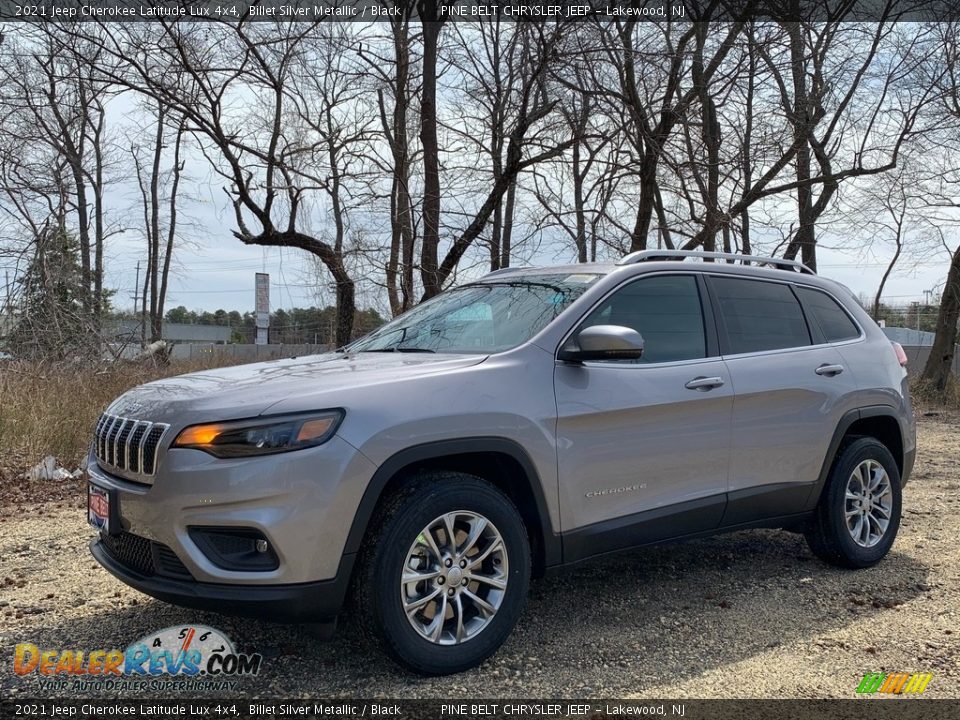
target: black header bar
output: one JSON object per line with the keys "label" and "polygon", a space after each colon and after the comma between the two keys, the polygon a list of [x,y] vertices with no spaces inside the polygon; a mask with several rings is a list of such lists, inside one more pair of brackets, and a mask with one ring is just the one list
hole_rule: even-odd
{"label": "black header bar", "polygon": [[525,699],[515,700],[438,699],[434,700],[346,699],[161,699],[47,700],[25,699],[7,699],[0,701],[0,717],[57,720],[69,718],[95,718],[107,720],[131,720],[167,718],[240,718],[254,720],[272,720],[276,718],[398,718],[406,720],[490,720],[506,718],[529,720],[551,720],[561,718],[588,720],[627,718],[686,720],[944,720],[960,717],[960,700],[934,700],[895,697],[881,700],[864,698],[847,700],[579,700],[564,699],[550,700]]}
{"label": "black header bar", "polygon": [[690,21],[803,20],[817,21],[836,20],[869,22],[886,21],[942,21],[960,18],[960,6],[953,0],[481,0],[422,0],[418,2],[398,0],[166,0],[160,2],[145,0],[0,0],[0,20],[18,22],[100,21],[107,22],[192,21],[196,22],[319,21],[378,22],[400,17],[446,21],[481,21],[494,18],[511,21],[545,21],[564,22],[587,21]]}

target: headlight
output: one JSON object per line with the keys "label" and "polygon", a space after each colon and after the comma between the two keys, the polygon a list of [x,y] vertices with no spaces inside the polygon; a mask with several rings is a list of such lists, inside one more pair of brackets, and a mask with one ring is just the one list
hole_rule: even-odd
{"label": "headlight", "polygon": [[185,428],[174,440],[172,447],[199,449],[220,458],[231,458],[279,453],[317,446],[327,441],[336,431],[345,414],[341,409],[293,416],[279,416],[221,423],[196,425]]}

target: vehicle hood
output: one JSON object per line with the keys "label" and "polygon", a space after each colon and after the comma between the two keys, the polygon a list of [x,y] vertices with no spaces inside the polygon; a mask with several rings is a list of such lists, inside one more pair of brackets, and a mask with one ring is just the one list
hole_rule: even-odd
{"label": "vehicle hood", "polygon": [[177,425],[254,417],[267,412],[274,405],[292,398],[315,395],[322,399],[325,407],[349,406],[350,391],[355,388],[410,381],[420,377],[458,370],[481,363],[488,356],[478,355],[391,353],[323,354],[201,371],[160,380],[132,389],[113,402],[108,409],[111,414]]}

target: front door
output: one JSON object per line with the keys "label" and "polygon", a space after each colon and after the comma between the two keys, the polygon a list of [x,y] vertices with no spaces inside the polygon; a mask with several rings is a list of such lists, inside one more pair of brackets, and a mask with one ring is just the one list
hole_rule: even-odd
{"label": "front door", "polygon": [[597,324],[619,325],[636,329],[646,341],[643,359],[631,361],[589,361],[581,364],[558,362],[555,369],[555,388],[558,414],[557,441],[564,557],[568,560],[717,527],[725,505],[731,436],[732,389],[727,368],[716,348],[712,325],[705,320],[702,280],[692,274],[653,274],[627,283],[602,301],[575,331]]}

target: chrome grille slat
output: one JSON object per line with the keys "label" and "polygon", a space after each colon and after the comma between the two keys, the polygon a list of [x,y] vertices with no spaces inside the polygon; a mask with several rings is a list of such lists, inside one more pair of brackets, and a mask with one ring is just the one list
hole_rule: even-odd
{"label": "chrome grille slat", "polygon": [[116,416],[107,416],[100,434],[98,438],[98,451],[97,455],[100,462],[107,464],[107,438],[109,435],[111,429],[116,420]]}
{"label": "chrome grille slat", "polygon": [[152,475],[154,471],[156,463],[157,452],[165,427],[161,427],[156,425],[145,435],[144,446],[144,464],[141,466],[144,472]]}
{"label": "chrome grille slat", "polygon": [[131,472],[139,472],[142,466],[140,460],[140,447],[143,435],[152,423],[144,421],[138,421],[130,434],[128,441],[128,450],[129,454],[128,461],[128,470]]}
{"label": "chrome grille slat", "polygon": [[136,423],[134,420],[124,420],[117,434],[115,445],[115,463],[120,469],[128,469],[127,446],[129,435]]}
{"label": "chrome grille slat", "polygon": [[107,444],[107,438],[114,422],[117,419],[113,416],[107,416],[107,417],[102,430],[98,441],[99,443],[99,449],[98,456],[106,462]]}
{"label": "chrome grille slat", "polygon": [[108,416],[105,414],[100,416],[96,426],[94,439],[95,455],[99,458],[101,455],[101,447],[100,440],[103,427],[107,420]]}
{"label": "chrome grille slat", "polygon": [[129,470],[130,468],[130,443],[134,429],[138,426],[138,421],[131,421],[131,424],[124,441],[124,467]]}
{"label": "chrome grille slat", "polygon": [[146,472],[146,467],[144,463],[144,447],[146,440],[152,429],[153,423],[146,423],[146,428],[140,440],[138,450],[138,464],[141,472]]}
{"label": "chrome grille slat", "polygon": [[115,446],[114,441],[123,418],[115,417],[106,434],[105,441],[105,457],[109,465],[115,465]]}
{"label": "chrome grille slat", "polygon": [[94,450],[99,465],[106,470],[120,471],[123,476],[135,481],[152,482],[149,478],[155,474],[160,444],[169,425],[108,414],[104,413],[98,421],[95,429]]}

